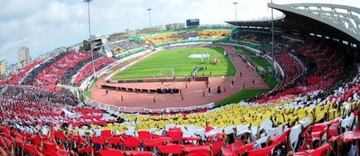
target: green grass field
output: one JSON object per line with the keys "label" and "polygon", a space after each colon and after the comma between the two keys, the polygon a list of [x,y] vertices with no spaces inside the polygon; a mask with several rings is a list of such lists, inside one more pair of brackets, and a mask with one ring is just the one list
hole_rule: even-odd
{"label": "green grass field", "polygon": [[243,89],[229,97],[217,103],[216,102],[216,106],[223,106],[228,104],[237,103],[241,101],[242,100],[246,101],[247,100],[256,96],[262,95],[263,93],[267,92],[267,90],[261,89]]}
{"label": "green grass field", "polygon": [[[195,48],[187,48],[164,50],[156,53],[152,55],[140,62],[130,67],[124,71],[117,73],[113,78],[114,80],[135,79],[143,78],[162,77],[168,77],[174,76],[179,77],[190,76],[193,71],[195,67],[207,67],[207,70],[203,70],[196,73],[200,76],[205,75],[217,76],[230,75],[235,75],[235,68],[231,61],[229,57],[225,57],[223,54],[224,49],[220,48],[202,47],[197,47]],[[188,57],[193,54],[210,54],[210,60],[193,59]],[[220,61],[216,64],[213,64],[212,62],[216,58]]]}
{"label": "green grass field", "polygon": [[[255,52],[249,50],[245,48],[239,47],[237,48],[238,52],[239,52],[246,57],[247,57],[254,62],[256,66],[266,69],[266,68],[270,68],[274,71],[273,66],[269,61],[264,58],[260,56],[256,56]],[[263,78],[265,82],[269,85],[269,90],[272,90],[279,82],[279,81],[274,74],[268,73],[263,74],[259,73]]]}
{"label": "green grass field", "polygon": [[[268,84],[269,88],[268,90],[264,89],[248,89],[240,90],[240,91],[225,99],[215,104],[218,106],[222,106],[228,104],[241,102],[239,101],[243,100],[247,100],[256,96],[262,95],[263,94],[271,90],[277,85],[279,81],[274,74],[268,73],[263,74],[259,73],[262,77],[264,81]],[[238,46],[237,50],[244,56],[248,58],[256,64],[254,65],[264,68],[273,68],[272,64],[264,58],[260,56],[256,56],[255,52],[249,50]]]}

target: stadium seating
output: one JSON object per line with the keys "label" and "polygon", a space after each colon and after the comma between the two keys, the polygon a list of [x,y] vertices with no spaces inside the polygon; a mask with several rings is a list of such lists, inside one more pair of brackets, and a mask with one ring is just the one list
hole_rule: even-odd
{"label": "stadium seating", "polygon": [[158,35],[145,36],[144,39],[146,41],[148,41],[154,44],[161,44],[166,43],[179,41],[184,39],[182,37],[180,34],[156,34]]}
{"label": "stadium seating", "polygon": [[93,70],[94,67],[96,72],[97,71],[101,69],[106,66],[115,61],[113,58],[104,57],[100,57],[102,58],[97,59],[90,63],[85,65],[75,76],[74,81],[73,79],[73,84],[79,86],[82,81],[86,79],[86,78],[92,74]]}
{"label": "stadium seating", "polygon": [[147,41],[153,44],[158,45],[176,42],[190,40],[194,40],[194,38],[199,38],[195,40],[214,40],[221,39],[229,35],[230,34],[230,30],[222,29],[224,30],[221,29],[217,30],[205,30],[195,31],[197,30],[192,31],[180,32],[167,33],[155,34],[143,36],[143,40]]}
{"label": "stadium seating", "polygon": [[89,60],[90,62],[92,56],[90,53],[70,52],[58,60],[47,67],[37,75],[36,79],[33,85],[46,90],[51,91],[58,93],[61,92],[61,89],[57,88],[56,85],[61,82],[61,77],[68,72],[73,68],[75,68],[79,62],[85,60]]}
{"label": "stadium seating", "polygon": [[279,89],[283,89],[288,85],[293,82],[303,74],[305,69],[304,69],[302,64],[292,55],[289,53],[284,53],[280,55],[275,57],[275,59],[279,64],[281,67],[284,73],[284,78],[280,85],[278,87]]}
{"label": "stadium seating", "polygon": [[[281,109],[278,107],[290,102],[279,103],[268,106],[257,106],[244,103],[240,105],[231,105],[204,113],[197,113],[184,116],[180,115],[172,116],[152,116],[122,115],[129,121],[138,122],[137,129],[150,129],[157,126],[157,130],[149,132],[139,131],[137,136],[136,129],[131,128],[128,124],[109,124],[96,122],[104,112],[98,109],[82,108],[76,108],[69,110],[82,116],[75,121],[67,119],[56,110],[61,110],[62,105],[45,103],[47,104],[20,102],[24,105],[14,104],[9,104],[5,101],[1,101],[2,109],[7,111],[1,114],[2,119],[14,124],[0,126],[2,143],[0,147],[3,152],[11,153],[11,146],[17,147],[13,152],[18,153],[22,152],[35,154],[42,153],[56,153],[62,156],[74,151],[74,146],[64,146],[63,141],[76,143],[80,153],[116,154],[121,153],[129,155],[134,154],[153,154],[152,148],[157,148],[159,153],[182,153],[188,155],[209,155],[219,153],[221,149],[223,155],[231,155],[245,153],[252,155],[265,154],[275,152],[284,152],[290,149],[284,148],[289,138],[296,151],[295,155],[314,153],[325,153],[329,151],[331,144],[334,140],[342,141],[346,143],[358,137],[357,131],[352,131],[353,119],[357,113],[357,104],[353,103],[351,109],[345,110],[345,105],[340,113],[331,103],[311,107],[300,107],[295,104]],[[33,134],[37,127],[22,127],[21,122],[40,123],[43,135]],[[71,131],[59,127],[53,128],[44,124],[50,122],[59,125],[61,120],[75,128]],[[88,128],[84,129],[80,125],[99,125],[91,128],[95,130],[94,137],[88,138],[83,136]],[[170,144],[174,141],[181,142],[189,139],[193,144]],[[203,128],[209,123],[215,124],[217,128]],[[232,134],[236,134],[236,142],[229,143]],[[328,138],[322,144],[315,140],[324,137]],[[198,143],[191,140],[205,140],[205,146]],[[40,146],[39,140],[46,143],[44,148]],[[301,133],[302,138],[291,137]],[[339,127],[344,127],[344,131],[338,132]],[[3,97],[15,98],[12,94]],[[89,122],[79,123],[83,120],[85,121],[92,118]],[[137,140],[146,145],[141,147]],[[301,126],[307,129],[300,131]],[[92,141],[95,146],[89,146]],[[45,99],[34,98],[40,101]],[[356,78],[353,82],[359,82]],[[29,107],[37,109],[25,109]],[[329,122],[321,123],[329,119]],[[257,129],[265,129],[261,132]],[[344,133],[343,137],[338,135]],[[16,114],[8,112],[18,112]],[[165,129],[165,133],[160,130]],[[224,142],[228,145],[223,146]],[[346,118],[337,118],[341,116]],[[100,125],[104,126],[98,129]],[[174,126],[179,128],[172,128]]]}
{"label": "stadium seating", "polygon": [[[58,88],[56,84],[68,81],[73,76],[73,83],[77,85],[90,76],[94,67],[98,71],[116,60],[112,58],[97,56],[93,63],[90,53],[70,52],[62,53],[47,61],[41,60],[33,62],[8,81],[12,84],[0,83],[0,155],[156,155],[230,155],[284,155],[291,154],[296,156],[305,155],[314,155],[339,154],[338,148],[343,149],[342,153],[351,154],[356,145],[351,142],[360,139],[359,106],[360,76],[359,72],[351,81],[345,81],[346,74],[344,57],[339,50],[327,43],[309,41],[300,45],[296,44],[282,49],[276,55],[275,59],[284,71],[284,80],[272,94],[249,102],[243,101],[238,104],[232,104],[204,111],[204,110],[186,113],[145,115],[135,114],[128,114],[95,108],[79,104],[76,100],[66,94],[58,94],[65,91]],[[161,44],[182,40],[183,35],[175,34],[157,34],[143,37],[154,44]],[[211,39],[223,37],[227,33],[222,31],[203,30],[198,32],[200,39]],[[269,38],[265,35],[249,34],[244,34],[239,38],[260,42],[268,42]],[[305,62],[288,49],[293,49],[304,57],[312,61],[315,66],[308,69]],[[135,48],[129,43],[118,43],[123,50]],[[345,80],[335,86],[337,80]]]}
{"label": "stadium seating", "polygon": [[[315,77],[316,76],[320,76],[328,78],[337,78],[343,71],[342,66],[344,66],[344,55],[340,55],[340,52],[332,47],[324,43],[309,42],[300,48],[298,49],[300,53],[307,57],[313,59],[316,64],[316,68],[314,72]],[[333,62],[330,65],[329,62]]]}
{"label": "stadium seating", "polygon": [[131,50],[138,48],[139,48],[142,46],[137,43],[130,40],[119,40],[121,41],[117,41],[111,45],[112,51],[114,51],[116,54],[121,53],[126,51]]}
{"label": "stadium seating", "polygon": [[198,31],[200,40],[209,40],[220,39],[230,35],[230,31],[222,30],[205,30],[201,31]]}
{"label": "stadium seating", "polygon": [[[330,104],[302,108],[288,107],[283,109],[277,110],[273,107],[277,114],[273,118],[262,120],[258,126],[246,124],[241,124],[237,126],[230,121],[232,115],[224,116],[229,111],[238,111],[236,107],[249,107],[249,110],[255,106],[231,106],[225,109],[223,108],[210,112],[221,116],[220,119],[230,126],[223,126],[216,128],[206,130],[200,127],[188,125],[185,123],[178,125],[166,125],[160,133],[154,131],[150,132],[142,131],[137,132],[135,129],[128,126],[119,129],[115,124],[108,124],[102,128],[95,126],[90,127],[94,133],[89,139],[84,131],[90,128],[80,128],[80,126],[69,122],[69,125],[74,125],[72,131],[56,126],[50,126],[42,125],[40,129],[41,134],[31,134],[28,129],[20,130],[19,124],[26,121],[19,121],[13,126],[1,125],[0,130],[1,132],[0,139],[4,140],[0,145],[1,150],[5,152],[11,153],[11,146],[18,147],[12,152],[19,153],[23,152],[36,154],[41,153],[45,154],[54,152],[60,155],[67,155],[67,153],[75,152],[75,145],[78,153],[96,153],[100,155],[114,154],[118,153],[127,154],[154,154],[153,148],[159,154],[214,155],[221,153],[224,155],[231,155],[248,153],[248,155],[265,155],[269,153],[286,153],[292,149],[298,151],[295,155],[314,153],[325,153],[329,152],[330,146],[334,146],[332,143],[337,140],[346,143],[359,137],[358,132],[353,130],[355,123],[353,122],[357,115],[358,104],[354,104],[350,109],[340,113]],[[73,112],[79,112],[82,116],[88,114],[100,114],[104,111],[87,108],[76,108]],[[203,118],[210,120],[220,118],[214,115],[213,118],[204,116],[206,114],[199,114],[198,118],[189,119],[194,124]],[[156,120],[163,119],[172,122],[169,118],[158,116]],[[42,115],[39,119],[49,118],[44,113],[36,112]],[[297,123],[289,124],[288,122],[291,118],[295,119]],[[55,110],[48,115],[56,118]],[[3,119],[14,119],[13,116],[4,116]],[[263,111],[257,110],[257,114],[261,114],[266,108],[265,106]],[[137,122],[143,123],[143,119],[138,118]],[[44,105],[40,105],[40,107],[35,107],[41,110]],[[41,123],[40,121],[32,121],[30,122]],[[70,146],[63,143],[70,142]],[[95,122],[91,125],[100,125]],[[201,140],[202,145],[196,140]],[[45,146],[40,146],[42,141]],[[343,115],[346,118],[338,118]],[[305,117],[299,120],[300,116]],[[46,106],[44,110],[50,108]],[[171,117],[173,121],[176,117]],[[184,140],[188,140],[186,145]],[[144,116],[145,119],[150,116]],[[343,130],[339,130],[342,126]],[[21,112],[21,109],[16,112]]]}
{"label": "stadium seating", "polygon": [[7,84],[20,84],[20,81],[24,78],[27,73],[38,65],[41,65],[39,64],[43,63],[44,59],[39,59],[41,60],[36,60],[31,63],[23,68],[20,72],[14,75],[13,75],[7,80],[6,81]]}
{"label": "stadium seating", "polygon": [[[341,77],[344,72],[345,65],[344,64],[344,56],[340,56],[339,51],[332,47],[325,44],[313,41],[315,42],[307,42],[295,50],[300,52],[302,56],[314,62],[315,66],[310,69],[305,69],[305,64],[308,64],[308,62],[301,62],[301,60],[296,57],[288,52],[282,53],[274,58],[279,64],[282,68],[284,72],[284,78],[282,82],[278,85],[277,92],[272,94],[256,100],[259,103],[263,103],[268,101],[286,97],[286,96],[299,95],[303,96],[311,93],[316,91],[323,90],[333,85],[337,80],[341,79]],[[332,62],[329,66],[328,62]],[[321,51],[319,49],[325,49]],[[295,84],[294,81],[298,81]]]}

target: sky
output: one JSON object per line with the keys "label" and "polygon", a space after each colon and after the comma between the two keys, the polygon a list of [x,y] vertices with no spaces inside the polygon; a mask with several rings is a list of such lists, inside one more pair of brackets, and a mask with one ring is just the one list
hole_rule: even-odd
{"label": "sky", "polygon": [[[82,0],[0,0],[0,60],[5,60],[9,63],[16,63],[17,52],[20,47],[25,46],[30,48],[30,53],[33,58],[62,46],[70,46],[80,42],[88,37],[87,4]],[[143,28],[148,26],[148,17],[147,8],[152,8],[152,25],[163,25],[178,22],[185,22],[186,19],[195,18],[199,18],[201,24],[224,24],[224,21],[235,20],[235,8],[233,4],[234,1],[238,1],[237,11],[239,20],[244,20],[259,19],[265,17],[269,17],[271,12],[267,5],[271,0],[94,0],[90,3],[91,11],[91,20],[92,34],[101,35],[125,31],[125,29],[133,30],[139,28]],[[273,0],[273,2],[278,4],[299,3],[332,3],[360,7],[359,0]]]}

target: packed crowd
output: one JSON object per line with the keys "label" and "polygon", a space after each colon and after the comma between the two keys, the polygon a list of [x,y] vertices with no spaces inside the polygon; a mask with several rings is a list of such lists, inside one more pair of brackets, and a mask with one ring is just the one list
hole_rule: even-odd
{"label": "packed crowd", "polygon": [[[113,155],[117,154],[124,155],[149,155],[174,154],[199,155],[254,155],[285,155],[289,154],[298,155],[320,155],[341,155],[345,153],[351,156],[358,151],[357,145],[352,143],[360,137],[358,130],[358,119],[359,101],[353,100],[339,105],[330,101],[319,101],[312,99],[300,97],[296,99],[265,105],[243,102],[239,104],[230,105],[202,113],[152,116],[148,115],[139,115],[121,114],[117,112],[104,123],[96,122],[98,116],[112,113],[105,113],[101,110],[89,108],[67,108],[61,112],[61,105],[38,104],[30,105],[37,110],[27,109],[23,106],[15,106],[16,102],[2,102],[3,109],[8,110],[1,114],[3,124],[0,128],[1,133],[0,138],[0,152],[4,155],[18,155],[22,153],[34,155]],[[125,119],[125,123],[115,122],[115,116],[120,116]],[[78,123],[88,118],[91,122],[83,123]],[[30,104],[16,98],[19,103]],[[359,82],[358,77],[354,81]],[[13,110],[16,114],[11,113]]]}
{"label": "packed crowd", "polygon": [[[42,63],[35,63],[25,68],[19,78],[12,78],[15,82],[29,85],[0,85],[0,142],[0,155],[99,155],[103,156],[118,155],[223,155],[227,156],[240,155],[248,156],[261,155],[360,155],[360,129],[359,116],[360,104],[358,92],[360,91],[360,73],[356,71],[356,76],[351,76],[347,79],[345,74],[344,55],[340,55],[339,51],[328,44],[313,42],[308,42],[295,50],[301,55],[313,61],[316,66],[306,71],[301,63],[304,59],[298,59],[290,53],[281,53],[275,58],[284,70],[285,78],[278,91],[252,102],[242,102],[205,111],[189,113],[153,115],[127,114],[110,110],[102,110],[85,106],[78,103],[72,94],[57,88],[57,83],[68,81],[69,77],[73,77],[73,82],[77,85],[92,73],[93,65],[97,71],[115,60],[98,56],[95,61],[90,63],[91,54],[76,52],[68,52],[60,54]],[[174,41],[182,38],[173,34],[160,34],[165,36],[156,37],[151,41],[155,44]],[[217,36],[222,33],[208,32],[204,35],[213,35]],[[299,82],[289,85],[299,77]]]}
{"label": "packed crowd", "polygon": [[284,73],[284,77],[282,82],[280,83],[278,87],[279,89],[283,89],[288,85],[295,82],[296,80],[297,79],[304,74],[305,70],[303,66],[299,60],[294,57],[291,53],[284,53],[275,57],[276,62],[280,65]]}
{"label": "packed crowd", "polygon": [[360,76],[356,76],[353,80],[336,89],[333,95],[321,101],[315,93],[302,97],[300,96],[285,100],[261,105],[254,103],[243,102],[239,104],[230,105],[205,112],[188,114],[166,115],[159,116],[122,114],[118,112],[105,112],[98,109],[68,106],[69,101],[64,102],[63,98],[50,92],[39,90],[34,87],[13,85],[3,86],[0,91],[2,99],[1,104],[1,110],[7,110],[1,113],[1,147],[0,152],[4,155],[21,155],[21,153],[36,155],[89,155],[93,154],[104,155],[112,154],[141,155],[177,154],[198,155],[217,155],[221,153],[225,155],[266,155],[270,153],[276,155],[292,154],[297,155],[307,155],[316,153],[338,155],[345,152],[350,155],[358,151],[355,144],[351,144],[351,140],[356,139],[360,136],[356,130],[357,121],[358,99],[357,91],[359,87]]}
{"label": "packed crowd", "polygon": [[134,49],[139,48],[142,46],[137,43],[133,41],[127,39],[125,40],[116,41],[111,45],[112,51],[114,51],[116,53],[120,53],[130,50]]}
{"label": "packed crowd", "polygon": [[230,35],[230,30],[203,30],[198,32],[200,40],[209,40],[220,39]]}
{"label": "packed crowd", "polygon": [[[262,103],[267,101],[294,95],[306,95],[321,90],[325,90],[325,89],[335,85],[335,82],[340,80],[345,79],[346,75],[351,75],[352,70],[348,70],[344,75],[346,66],[345,65],[344,56],[339,56],[339,50],[336,49],[330,46],[325,46],[325,43],[313,42],[306,42],[301,47],[297,49],[292,49],[295,51],[300,51],[299,53],[304,57],[311,61],[314,65],[311,67],[307,66],[308,62],[299,62],[305,59],[300,59],[289,53],[282,53],[275,58],[282,68],[284,72],[284,81],[280,85],[278,89],[271,94],[263,97],[257,100],[257,102]],[[291,58],[294,61],[290,61]],[[331,62],[331,65],[327,65]],[[296,80],[295,84],[293,82]],[[304,69],[309,68],[311,69]]]}
{"label": "packed crowd", "polygon": [[[76,65],[71,68],[62,75],[61,76],[60,83],[63,84],[70,84],[72,80],[72,77],[78,73],[83,67],[92,62],[103,56],[98,53],[94,53],[94,55],[85,59],[80,58],[80,61],[77,62]],[[91,53],[90,55],[92,55]]]}
{"label": "packed crowd", "polygon": [[[307,43],[302,46],[302,47],[297,50],[306,57],[311,59],[315,62],[316,66],[312,74],[315,76],[320,76],[326,78],[328,78],[334,80],[340,76],[343,72],[344,68],[343,68],[345,63],[344,60],[344,55],[341,54],[341,51],[331,46],[331,43],[325,43],[327,42],[322,43],[314,42],[307,42]],[[328,63],[331,62],[331,64]]]}
{"label": "packed crowd", "polygon": [[183,38],[180,34],[174,33],[175,34],[169,33],[165,33],[163,34],[158,34],[154,35],[146,36],[143,37],[144,40],[150,42],[152,44],[162,44],[171,42],[175,42],[183,40]]}
{"label": "packed crowd", "polygon": [[45,61],[41,64],[39,64],[39,66],[35,68],[34,68],[24,76],[22,82],[19,84],[24,85],[31,85],[35,82],[36,78],[38,75],[40,73],[46,68],[60,59],[69,53],[71,52],[69,51],[65,51],[67,52],[60,53],[52,57]]}
{"label": "packed crowd", "polygon": [[73,52],[69,52],[58,60],[48,66],[37,75],[35,80],[33,84],[32,85],[43,89],[46,90],[58,93],[62,92],[61,91],[61,89],[57,87],[57,84],[61,82],[62,78],[63,75],[72,70],[78,65],[78,63],[84,60],[88,61],[92,61],[91,60],[92,55],[89,53]]}
{"label": "packed crowd", "polygon": [[22,70],[16,74],[11,76],[8,80],[5,81],[1,84],[20,84],[22,80],[25,76],[27,74],[33,69],[37,66],[43,63],[44,61],[44,59],[39,59],[41,60],[36,60],[31,63],[23,68],[24,69],[20,69]]}
{"label": "packed crowd", "polygon": [[[231,35],[231,39],[237,43],[251,47],[259,50],[263,52],[268,52],[270,56],[272,52],[272,48],[271,43],[272,37],[270,32],[268,31],[262,31],[258,30],[258,31],[243,29],[236,29]],[[275,43],[274,48],[274,52],[287,51],[284,49],[290,49],[294,46],[292,46],[292,41],[283,38],[277,33],[275,33],[274,36]]]}
{"label": "packed crowd", "polygon": [[230,30],[229,30],[223,29],[225,30],[206,30],[194,31],[190,31],[175,33],[167,33],[157,34],[145,36],[143,38],[144,40],[156,45],[159,45],[174,42],[189,40],[191,40],[191,38],[199,38],[196,40],[214,40],[221,39],[227,36],[231,33]]}
{"label": "packed crowd", "polygon": [[108,65],[115,61],[113,58],[105,57],[101,57],[87,64],[80,70],[75,74],[73,80],[72,78],[72,83],[78,86],[80,85],[82,81],[83,81],[93,73],[93,70],[98,71]]}

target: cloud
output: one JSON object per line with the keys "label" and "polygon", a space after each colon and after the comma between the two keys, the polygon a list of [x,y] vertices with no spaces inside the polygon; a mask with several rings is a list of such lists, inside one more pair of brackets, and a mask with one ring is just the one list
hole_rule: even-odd
{"label": "cloud", "polygon": [[[82,31],[86,25],[86,19],[82,20],[85,15],[85,8],[79,4],[66,4],[55,1],[49,1],[45,4],[44,1],[34,1],[34,4],[29,4],[31,9],[25,10],[24,3],[27,1],[21,1],[22,3],[19,2],[19,6],[14,8],[14,10],[4,9],[6,10],[10,10],[1,15],[1,18],[6,18],[8,20],[0,22],[0,33],[0,59],[6,59],[12,62],[16,61],[16,51],[22,46],[30,47],[32,55],[36,56],[51,49],[46,48],[57,48],[49,45],[54,45],[52,42],[58,43],[54,46],[61,46],[60,42],[69,43],[63,39],[70,35],[74,35],[74,39],[78,36],[77,33]],[[13,7],[13,3],[8,3],[5,8]],[[14,12],[14,18],[9,18],[9,14]],[[22,15],[26,13],[26,16]]]}
{"label": "cloud", "polygon": [[[33,0],[29,1],[25,0],[0,0],[2,7],[0,11],[0,60],[5,59],[11,62],[16,62],[16,51],[22,46],[28,46],[33,57],[61,46],[68,46],[80,42],[88,37],[87,16],[87,5],[81,0]],[[225,21],[234,19],[234,5],[232,4],[235,0],[131,0],[94,0],[91,4],[92,30],[93,34],[101,35],[124,31],[126,28],[133,29],[140,28],[148,26],[148,15],[147,8],[152,8],[152,25],[163,25],[168,23],[183,22],[189,18],[200,18],[201,24],[221,24]],[[237,0],[239,2],[238,9],[238,19],[244,20],[257,19],[270,15],[270,9],[267,8],[267,4],[271,0],[259,0],[243,1]],[[343,4],[360,7],[358,0],[333,0],[329,3]],[[323,0],[274,0],[274,2],[279,4],[305,2],[323,2]]]}

